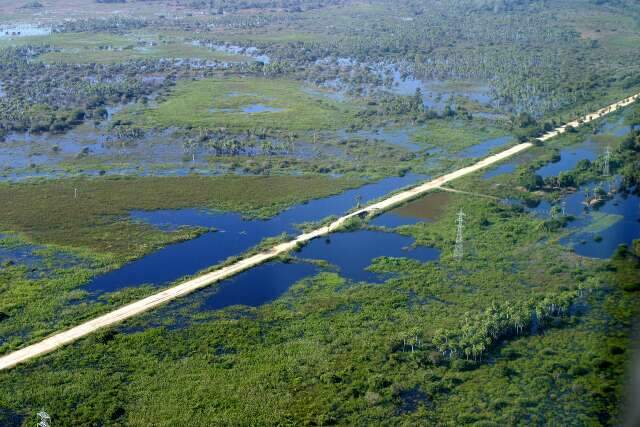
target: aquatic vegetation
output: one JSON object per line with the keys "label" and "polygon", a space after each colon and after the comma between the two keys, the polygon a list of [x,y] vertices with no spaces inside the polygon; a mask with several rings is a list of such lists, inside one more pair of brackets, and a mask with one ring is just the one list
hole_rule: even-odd
{"label": "aquatic vegetation", "polygon": [[[307,95],[295,82],[283,80],[273,80],[254,78],[228,78],[179,83],[167,100],[156,107],[137,112],[129,112],[126,116],[146,126],[165,127],[174,126],[229,127],[237,130],[265,128],[292,130],[307,130],[343,127],[354,108],[328,100]],[[243,110],[255,104],[261,104],[269,107],[273,111],[253,112],[249,114]],[[236,93],[242,96],[228,96]]]}
{"label": "aquatic vegetation", "polygon": [[[337,232],[294,247],[291,252],[21,365],[0,372],[0,425],[35,424],[38,411],[47,410],[56,425],[521,425],[623,425],[621,404],[632,347],[632,326],[640,305],[640,253],[638,195],[640,184],[640,107],[636,104],[542,143],[532,139],[592,110],[639,92],[640,8],[633,0],[573,0],[545,2],[522,0],[342,0],[123,2],[73,0],[41,3],[26,1],[0,3],[0,351],[7,353],[173,285],[271,247],[407,185],[457,169],[518,142],[534,142],[527,152],[376,216],[355,217]],[[466,214],[458,234],[457,213]]]}
{"label": "aquatic vegetation", "polygon": [[211,177],[187,176],[183,177],[155,177],[94,179],[86,178],[18,184],[0,184],[0,198],[7,202],[0,205],[1,227],[23,233],[36,242],[88,248],[128,258],[134,258],[168,243],[192,238],[201,233],[193,228],[182,229],[167,233],[146,225],[129,221],[128,212],[132,209],[148,210],[187,207],[207,207],[235,211],[258,216],[269,216],[297,202],[331,194],[361,184],[359,180],[318,177],[259,177],[241,176]]}

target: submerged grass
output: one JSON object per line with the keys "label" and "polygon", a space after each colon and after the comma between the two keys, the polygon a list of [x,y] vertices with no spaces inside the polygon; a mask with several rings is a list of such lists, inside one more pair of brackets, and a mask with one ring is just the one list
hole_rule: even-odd
{"label": "submerged grass", "polygon": [[[224,419],[229,425],[298,423],[321,424],[408,424],[459,425],[472,422],[514,425],[524,418],[541,424],[552,417],[561,424],[570,424],[579,412],[581,424],[593,424],[612,417],[628,341],[615,331],[623,331],[639,297],[608,286],[617,275],[613,269],[598,269],[599,262],[581,261],[558,246],[538,243],[551,235],[538,227],[540,220],[519,210],[484,199],[470,199],[455,194],[442,217],[435,222],[402,228],[422,243],[440,247],[444,255],[440,263],[405,262],[383,258],[374,262],[376,270],[395,273],[385,284],[352,286],[335,273],[323,273],[300,282],[279,300],[261,307],[193,314],[195,306],[169,308],[131,320],[123,329],[98,333],[70,347],[2,374],[2,388],[14,392],[0,393],[0,405],[29,414],[44,404],[58,418],[74,424],[89,424],[106,416],[126,425],[175,424],[188,417],[193,425],[205,425],[211,418]],[[437,329],[459,326],[462,313],[483,311],[497,301],[521,301],[544,294],[579,288],[585,291],[580,303],[592,305],[592,311],[554,323],[546,333],[511,337],[492,352],[490,364],[450,360],[436,351],[430,342]],[[454,213],[461,208],[468,214],[465,232],[468,252],[462,264],[455,261],[451,254],[455,232]],[[402,343],[413,335],[419,339],[413,352]],[[215,405],[201,405],[202,401],[219,402]],[[148,322],[164,326],[148,328]],[[190,395],[174,391],[190,389]],[[268,392],[270,399],[258,398]]]}
{"label": "submerged grass", "polygon": [[[4,201],[0,206],[0,229],[18,232],[35,242],[85,248],[126,257],[136,256],[172,241],[193,237],[194,230],[182,229],[172,233],[161,232],[148,225],[128,221],[128,211],[135,210],[173,209],[188,207],[205,207],[217,209],[238,211],[252,216],[268,217],[295,203],[336,193],[362,183],[354,179],[307,176],[294,177],[286,176],[231,176],[213,177],[187,176],[183,177],[165,177],[73,179],[16,184],[0,184],[0,199]],[[75,188],[79,195],[75,199]]]}
{"label": "submerged grass", "polygon": [[167,58],[172,59],[189,59],[193,58],[231,62],[250,61],[249,57],[214,50],[204,47],[191,44],[178,37],[137,33],[120,35],[103,33],[57,33],[52,35],[23,37],[12,39],[0,39],[0,47],[28,45],[47,45],[58,49],[37,57],[43,61],[49,63],[57,63],[80,64],[94,63],[101,64],[126,62],[134,60]]}
{"label": "submerged grass", "polygon": [[417,130],[413,137],[414,141],[427,146],[440,148],[452,153],[456,152],[481,143],[486,140],[508,135],[506,131],[486,122],[478,120],[473,121],[457,119],[451,119],[447,120],[432,120],[424,127]]}

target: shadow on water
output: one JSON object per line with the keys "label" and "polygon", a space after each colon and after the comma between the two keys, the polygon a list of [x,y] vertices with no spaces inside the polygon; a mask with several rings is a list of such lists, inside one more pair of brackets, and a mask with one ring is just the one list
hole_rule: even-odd
{"label": "shadow on water", "polygon": [[408,175],[389,178],[332,196],[297,205],[268,220],[244,219],[240,214],[200,211],[192,209],[169,211],[133,212],[131,217],[164,228],[183,226],[201,226],[214,228],[218,231],[206,233],[195,239],[171,245],[130,263],[117,270],[95,277],[84,289],[99,295],[103,293],[144,284],[162,285],[216,264],[232,256],[239,255],[264,239],[286,233],[297,234],[296,224],[319,220],[329,216],[343,214],[356,205],[356,197],[361,196],[363,203],[380,197],[392,191],[414,183],[422,179],[420,175]]}

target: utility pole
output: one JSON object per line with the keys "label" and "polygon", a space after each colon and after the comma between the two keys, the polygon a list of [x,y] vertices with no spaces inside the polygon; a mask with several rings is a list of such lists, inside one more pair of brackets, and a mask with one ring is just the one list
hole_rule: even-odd
{"label": "utility pole", "polygon": [[455,247],[454,252],[454,257],[457,261],[461,261],[464,255],[463,238],[464,219],[466,215],[461,210],[458,214],[456,222],[457,224],[457,230]]}
{"label": "utility pole", "polygon": [[566,216],[566,202],[564,199],[561,204],[562,216]]}
{"label": "utility pole", "polygon": [[78,189],[76,188],[74,188],[74,199],[77,199],[78,195]]}
{"label": "utility pole", "polygon": [[49,427],[51,426],[50,421],[51,421],[51,417],[43,410],[37,414],[40,418],[40,422],[36,425],[39,427]]}
{"label": "utility pole", "polygon": [[611,147],[607,146],[605,154],[603,170],[603,176],[607,177],[610,176],[610,159],[611,153],[610,148]]}

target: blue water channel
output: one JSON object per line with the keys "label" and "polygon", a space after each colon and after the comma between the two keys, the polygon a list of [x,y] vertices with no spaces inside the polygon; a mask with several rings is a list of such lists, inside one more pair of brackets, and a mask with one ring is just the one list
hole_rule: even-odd
{"label": "blue water channel", "polygon": [[[560,160],[546,165],[535,172],[543,177],[556,176],[561,172],[573,169],[581,159],[587,159],[591,161],[595,160],[604,149],[603,144],[599,144],[590,139],[588,139],[583,142],[560,150]],[[624,119],[623,117],[613,121],[605,121],[596,134],[618,137],[623,137],[630,131],[629,127],[624,125]],[[523,162],[517,158],[515,160],[501,164],[494,168],[490,169],[483,175],[483,179],[488,180],[501,175],[514,172],[518,165]]]}
{"label": "blue water channel", "polygon": [[124,266],[119,269],[96,277],[83,288],[94,294],[99,294],[144,284],[160,285],[168,283],[216,264],[232,256],[239,255],[254,246],[265,238],[277,236],[282,233],[298,234],[295,224],[320,220],[326,217],[345,213],[356,205],[356,199],[359,195],[364,203],[383,196],[390,192],[419,181],[425,177],[410,174],[403,177],[392,177],[329,197],[297,205],[268,220],[246,219],[237,213],[206,211],[188,209],[167,211],[133,212],[132,218],[166,229],[179,226],[199,226],[216,228],[216,231],[208,232],[195,239],[170,245]]}
{"label": "blue water channel", "polygon": [[[396,234],[369,230],[358,230],[358,231],[332,234],[328,239],[317,239],[312,241],[294,256],[300,260],[325,260],[333,266],[342,277],[354,282],[380,283],[389,276],[366,270],[375,259],[383,256],[411,258],[423,262],[438,260],[440,253],[438,249],[421,246],[413,247],[414,239]],[[205,297],[204,302],[199,306],[199,310],[214,310],[236,305],[257,306],[273,301],[284,293],[295,283],[319,272],[320,268],[309,262],[298,261],[285,263],[277,260],[256,267],[224,281]]]}

